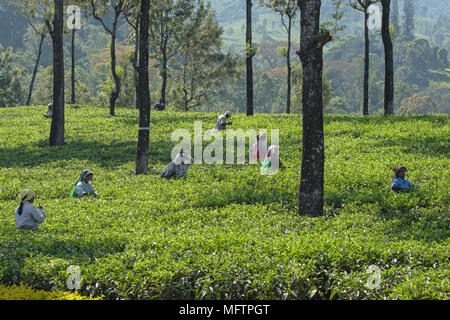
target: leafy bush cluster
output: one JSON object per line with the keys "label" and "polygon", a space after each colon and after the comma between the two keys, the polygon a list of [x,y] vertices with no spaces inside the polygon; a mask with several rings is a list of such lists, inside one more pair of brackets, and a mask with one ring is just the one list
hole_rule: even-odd
{"label": "leafy bush cluster", "polygon": [[[104,296],[108,299],[450,299],[449,237],[449,116],[363,117],[338,115],[325,117],[325,216],[319,218],[301,217],[297,215],[301,144],[301,115],[232,115],[233,129],[268,129],[269,144],[272,129],[279,129],[281,158],[287,168],[272,176],[261,176],[258,165],[192,165],[185,180],[162,180],[158,174],[170,160],[171,149],[179,142],[170,139],[174,129],[186,129],[193,133],[193,121],[203,121],[203,131],[213,127],[217,118],[216,114],[167,112],[152,113],[149,175],[134,175],[138,125],[138,110],[118,108],[116,117],[107,116],[107,109],[85,106],[66,109],[66,146],[48,147],[49,122],[43,118],[46,106],[0,109],[0,283],[7,285],[24,283],[34,289],[67,291],[68,266],[79,266],[82,280],[78,292],[84,296]],[[47,212],[47,219],[36,232],[15,230],[13,210],[18,206],[17,193],[25,187],[34,189]],[[93,186],[101,194],[100,198],[69,198],[68,194],[83,168],[94,172]],[[419,192],[396,195],[389,189],[392,177],[391,167],[401,164],[408,168],[407,179],[420,186]],[[369,288],[371,265],[380,268],[380,280],[376,288]]]}
{"label": "leafy bush cluster", "polygon": [[40,290],[33,290],[22,284],[9,286],[0,285],[0,300],[98,300],[101,298],[94,298],[84,297],[76,293],[70,293],[62,291],[55,291],[51,292]]}

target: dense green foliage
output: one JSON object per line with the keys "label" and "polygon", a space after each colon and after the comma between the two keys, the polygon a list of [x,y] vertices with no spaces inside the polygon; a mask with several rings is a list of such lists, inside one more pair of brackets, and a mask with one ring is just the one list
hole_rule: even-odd
{"label": "dense green foliage", "polygon": [[[116,117],[107,116],[104,108],[66,106],[66,146],[51,148],[47,143],[50,122],[43,118],[46,106],[0,109],[0,282],[8,285],[22,282],[36,289],[66,290],[67,268],[71,265],[80,265],[82,279],[80,293],[86,296],[103,294],[108,299],[232,298],[283,299],[450,299],[449,226],[449,116],[381,117],[325,116],[325,216],[318,218],[300,217],[297,213],[301,134],[300,115],[258,115],[248,118],[241,114],[233,114],[233,128],[255,128],[280,129],[281,158],[288,168],[273,176],[261,176],[257,165],[192,165],[185,180],[161,180],[158,174],[170,160],[171,148],[178,142],[169,142],[173,130],[183,127],[193,132],[193,121],[202,120],[204,130],[214,127],[217,115],[209,113],[164,112],[152,114],[149,175],[134,175],[138,120],[137,110],[118,108]],[[36,232],[15,230],[13,210],[18,206],[17,193],[26,187],[34,189],[47,212],[47,219]],[[390,169],[399,163],[407,166],[409,180],[421,186],[419,192],[395,195],[389,188],[392,178]],[[102,197],[80,199],[67,197],[83,168],[94,172],[93,185]],[[368,289],[365,285],[371,275],[367,270],[373,264],[381,269],[380,289]]]}
{"label": "dense green foliage", "polygon": [[[428,95],[433,97],[437,102],[438,113],[448,113],[449,108],[448,103],[450,74],[446,68],[446,62],[448,54],[446,50],[435,46],[425,39],[417,39],[409,41],[402,37],[394,38],[395,109],[400,108],[402,101],[414,95]],[[332,80],[332,96],[343,98],[352,113],[360,113],[363,99],[363,52],[364,39],[355,35],[350,35],[341,38],[330,44],[324,54],[325,65],[324,70],[328,71],[328,80]],[[374,114],[382,112],[384,99],[384,69],[383,48],[378,37],[371,33],[370,53],[369,102],[369,114]],[[431,109],[424,112],[432,113],[436,111]]]}
{"label": "dense green foliage", "polygon": [[21,68],[14,64],[14,56],[12,48],[10,47],[5,50],[0,44],[0,106],[12,106],[17,105],[23,103],[23,97],[25,92],[22,80],[25,70]]}
{"label": "dense green foliage", "polygon": [[83,297],[76,293],[70,293],[63,291],[55,291],[49,292],[41,290],[33,290],[21,284],[22,285],[18,285],[8,286],[0,285],[0,300],[99,300],[100,298],[93,299],[88,297]]}

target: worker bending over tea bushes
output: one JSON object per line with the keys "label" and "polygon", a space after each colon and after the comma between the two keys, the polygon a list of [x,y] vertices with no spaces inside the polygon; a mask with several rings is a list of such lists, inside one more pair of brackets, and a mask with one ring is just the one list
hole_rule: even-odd
{"label": "worker bending over tea bushes", "polygon": [[48,108],[45,114],[44,113],[44,117],[49,118],[53,117],[53,103],[49,103],[51,104],[48,104]]}
{"label": "worker bending over tea bushes", "polygon": [[219,116],[216,124],[214,128],[216,130],[220,131],[222,130],[226,130],[227,126],[232,124],[232,122],[228,122],[227,124],[227,119],[231,117],[231,112],[227,111],[224,114]]}
{"label": "worker bending over tea bushes", "polygon": [[39,225],[39,224],[43,223],[46,217],[46,214],[41,204],[39,204],[39,210],[32,204],[35,199],[35,192],[30,189],[24,189],[18,195],[21,201],[19,206],[15,210],[15,220],[17,229],[33,230],[37,230]]}
{"label": "worker bending over tea bushes", "polygon": [[161,179],[162,178],[181,178],[179,177],[185,178],[187,174],[187,172],[189,165],[191,165],[194,159],[188,155],[183,152],[183,150],[181,150],[177,155],[174,160],[173,160],[164,168],[160,174]]}

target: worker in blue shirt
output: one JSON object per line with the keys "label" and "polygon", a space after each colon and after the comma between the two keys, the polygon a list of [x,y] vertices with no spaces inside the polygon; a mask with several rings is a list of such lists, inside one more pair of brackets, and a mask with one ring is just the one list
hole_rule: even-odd
{"label": "worker in blue shirt", "polygon": [[416,188],[416,185],[405,179],[405,175],[408,169],[404,166],[397,166],[392,169],[394,173],[394,177],[392,181],[391,188],[394,192],[408,191]]}

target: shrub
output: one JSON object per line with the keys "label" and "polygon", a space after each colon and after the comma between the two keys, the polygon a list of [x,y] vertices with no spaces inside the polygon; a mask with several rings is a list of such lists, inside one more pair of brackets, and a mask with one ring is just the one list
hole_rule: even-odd
{"label": "shrub", "polygon": [[[164,111],[152,113],[150,139],[149,174],[136,176],[134,172],[139,110],[118,107],[116,117],[110,117],[106,109],[87,106],[66,109],[66,146],[48,147],[49,122],[42,118],[47,106],[0,109],[0,283],[7,285],[22,282],[31,288],[49,291],[66,290],[69,266],[79,266],[82,280],[78,294],[95,297],[103,295],[107,299],[450,299],[448,250],[450,235],[448,208],[450,204],[448,115],[396,117],[325,115],[325,216],[318,218],[298,216],[298,195],[302,129],[300,115],[256,115],[232,114],[233,128],[267,128],[270,141],[270,129],[280,129],[280,157],[287,168],[272,176],[261,176],[258,165],[192,165],[185,180],[162,180],[158,173],[169,163],[171,150],[177,143],[169,140],[175,129],[184,128],[193,133],[193,121],[203,121],[203,130],[214,127],[218,115],[209,113]],[[47,213],[47,219],[36,232],[16,230],[13,211],[18,206],[17,193],[26,186],[35,190]],[[102,197],[80,199],[67,197],[73,185],[84,168],[94,172],[93,185]],[[399,163],[408,167],[407,179],[420,186],[420,191],[396,195],[389,189],[392,178],[391,168]],[[380,288],[375,290],[366,288],[370,266],[377,266],[381,273]]]}
{"label": "shrub", "polygon": [[40,290],[34,290],[29,288],[22,283],[20,285],[16,285],[8,286],[0,285],[0,300],[99,300],[102,298],[95,298],[85,297],[80,295],[76,293],[70,293],[58,290],[51,292]]}

